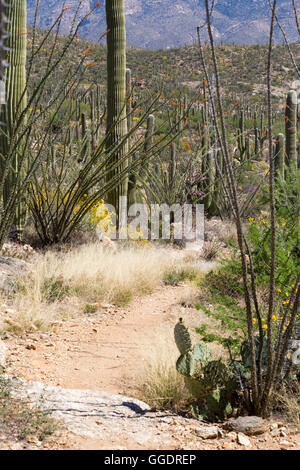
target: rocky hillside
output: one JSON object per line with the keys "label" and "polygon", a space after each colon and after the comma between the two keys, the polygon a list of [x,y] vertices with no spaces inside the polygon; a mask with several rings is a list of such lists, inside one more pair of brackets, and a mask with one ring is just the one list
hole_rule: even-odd
{"label": "rocky hillside", "polygon": [[[133,0],[125,0],[128,44],[151,49],[170,48],[192,43],[195,39],[195,27],[202,23],[205,15],[203,6],[205,1],[193,0]],[[249,44],[266,43],[268,38],[270,10],[268,0],[218,0],[213,17],[213,24],[215,35],[219,42],[242,44]],[[105,21],[105,6],[103,0],[90,18],[85,21],[80,30],[80,36],[90,40],[96,41],[106,28]],[[38,16],[38,25],[44,28],[49,27],[61,11],[64,2],[66,6],[78,4],[78,0],[71,1],[57,0],[40,0],[40,8]],[[290,41],[298,41],[298,36],[291,0],[278,0],[278,17],[286,31]],[[62,32],[67,32],[72,24],[74,9],[70,9],[64,13],[64,18],[62,24]],[[82,0],[80,14],[84,15],[96,4],[96,0]],[[28,11],[29,23],[33,22],[36,0],[28,0]],[[282,35],[277,27],[276,38],[278,42],[282,42]],[[300,8],[300,1],[296,0],[296,6]]]}

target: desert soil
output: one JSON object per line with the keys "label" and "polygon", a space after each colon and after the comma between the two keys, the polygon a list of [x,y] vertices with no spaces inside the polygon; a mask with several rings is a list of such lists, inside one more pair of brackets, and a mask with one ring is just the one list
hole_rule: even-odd
{"label": "desert soil", "polygon": [[[4,342],[8,348],[8,362],[7,373],[28,381],[37,381],[50,386],[57,386],[69,389],[98,391],[139,398],[138,384],[142,379],[146,364],[155,355],[169,356],[175,359],[178,354],[174,346],[173,335],[174,325],[180,316],[184,317],[186,324],[191,327],[199,326],[203,318],[187,301],[191,296],[190,287],[186,285],[166,286],[158,288],[153,294],[135,299],[127,308],[116,308],[110,305],[102,305],[99,312],[81,315],[74,319],[59,322],[51,333],[37,332],[23,335],[22,337],[11,336]],[[155,424],[150,431],[155,434],[155,439],[143,440],[142,436],[148,432],[146,428],[141,428],[141,436],[133,439],[123,434],[114,439],[111,433],[98,437],[78,435],[66,429],[59,431],[42,445],[43,448],[70,449],[238,449],[248,448],[238,444],[235,438],[220,431],[219,439],[200,439],[195,433],[195,422],[188,422],[169,413],[157,413]],[[249,438],[253,449],[290,449],[300,448],[300,435],[294,430],[288,430],[285,438],[279,435],[273,438],[268,431],[263,435]]]}

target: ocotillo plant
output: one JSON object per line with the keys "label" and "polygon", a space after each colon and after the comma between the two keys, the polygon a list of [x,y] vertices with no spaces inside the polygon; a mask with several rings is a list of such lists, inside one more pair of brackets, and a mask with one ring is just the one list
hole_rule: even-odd
{"label": "ocotillo plant", "polygon": [[[125,25],[124,0],[111,0],[106,2],[107,38],[107,131],[108,137],[107,142],[109,148],[120,142],[127,132],[126,107],[126,36]],[[113,205],[118,213],[119,201],[119,196],[127,196],[128,182],[126,177],[113,191],[108,194],[108,202]],[[113,169],[108,178],[114,177],[116,173],[120,173],[127,165],[126,156],[126,144],[116,151],[111,164],[113,165],[120,160],[120,165]]]}
{"label": "ocotillo plant", "polygon": [[285,117],[286,125],[286,162],[288,165],[292,165],[297,169],[297,95],[296,91],[292,90],[287,94],[286,111]]}
{"label": "ocotillo plant", "polygon": [[[8,49],[7,53],[9,66],[4,75],[7,105],[3,107],[0,120],[2,124],[0,139],[0,154],[2,161],[1,163],[2,171],[8,171],[4,186],[3,199],[4,208],[8,206],[10,197],[11,189],[16,183],[16,175],[21,171],[20,152],[16,152],[10,169],[6,166],[4,160],[8,150],[9,142],[14,136],[16,126],[17,122],[27,105],[26,82],[26,39],[27,29],[26,0],[17,0],[7,3],[2,2],[3,13],[5,14],[8,20],[7,27],[8,32],[5,44]],[[26,208],[24,200],[17,204],[16,208],[15,223],[18,234],[22,232],[25,221],[26,213]],[[22,123],[26,124],[24,118]],[[20,145],[23,145],[21,140]]]}

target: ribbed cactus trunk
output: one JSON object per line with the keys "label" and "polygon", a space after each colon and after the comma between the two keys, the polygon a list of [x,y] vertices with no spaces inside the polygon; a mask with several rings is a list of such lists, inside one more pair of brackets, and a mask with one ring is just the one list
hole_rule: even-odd
{"label": "ribbed cactus trunk", "polygon": [[275,159],[275,165],[276,175],[279,176],[279,175],[283,178],[284,178],[285,164],[285,138],[284,136],[281,132],[276,138]]}
{"label": "ribbed cactus trunk", "polygon": [[[125,23],[124,0],[110,0],[106,1],[107,37],[107,121],[108,147],[112,146],[119,142],[127,133],[126,106],[126,36]],[[120,196],[127,196],[128,178],[124,178],[117,187],[108,194],[108,202],[114,206],[118,215],[119,203]],[[114,177],[122,171],[127,166],[128,162],[124,158],[127,152],[127,147],[125,144],[113,157],[113,161],[117,162],[124,159],[117,168],[110,173],[108,177],[109,179]]]}
{"label": "ribbed cactus trunk", "polygon": [[285,119],[286,121],[286,152],[287,164],[297,169],[297,95],[296,91],[292,90],[287,94],[286,111]]}
{"label": "ribbed cactus trunk", "polygon": [[[27,105],[27,96],[25,91],[26,85],[26,53],[27,29],[26,0],[7,0],[3,11],[9,21],[7,26],[8,34],[4,42],[8,49],[7,54],[7,61],[9,65],[4,76],[7,104],[2,109],[0,120],[2,124],[1,128],[0,143],[0,153],[3,159],[7,156],[11,139],[14,137],[16,130],[16,122]],[[9,203],[10,195],[15,184],[16,180],[16,175],[21,171],[20,160],[21,150],[15,156],[5,181],[3,195],[3,203],[5,208]],[[26,208],[25,199],[17,205],[16,210],[15,223],[18,234],[22,234],[26,216]],[[4,169],[4,161],[2,164],[2,172]],[[22,123],[25,124],[24,118]]]}

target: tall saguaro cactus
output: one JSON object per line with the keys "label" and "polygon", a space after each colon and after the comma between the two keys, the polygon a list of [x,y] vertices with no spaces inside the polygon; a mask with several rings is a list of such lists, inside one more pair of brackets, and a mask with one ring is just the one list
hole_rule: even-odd
{"label": "tall saguaro cactus", "polygon": [[[110,0],[106,1],[107,37],[107,124],[108,146],[114,146],[126,135],[127,131],[126,108],[126,38],[125,23],[124,0]],[[108,194],[108,202],[114,206],[118,214],[119,202],[119,196],[127,196],[127,190],[128,182],[126,178],[113,190]],[[127,162],[125,158],[127,149],[125,144],[115,154],[113,158],[114,163],[124,159],[113,171],[109,174],[108,178],[113,178],[127,166]]]}
{"label": "tall saguaro cactus", "polygon": [[285,115],[286,125],[286,156],[288,165],[292,165],[297,169],[297,95],[296,91],[292,90],[287,94],[286,111]]}
{"label": "tall saguaro cactus", "polygon": [[[2,2],[3,13],[8,18],[7,27],[7,33],[4,44],[7,49],[7,59],[8,67],[5,72],[4,76],[6,97],[6,104],[2,109],[0,120],[2,124],[1,128],[0,143],[1,171],[8,171],[4,186],[3,197],[4,208],[8,205],[12,189],[16,184],[18,172],[22,171],[21,151],[17,151],[12,162],[9,169],[5,164],[5,160],[9,147],[11,139],[15,137],[17,123],[21,114],[27,106],[26,83],[26,51],[27,31],[26,0],[6,0],[6,3]],[[26,214],[26,208],[24,200],[17,204],[15,221],[16,227],[18,233],[22,232]],[[27,123],[23,117],[23,124]]]}

